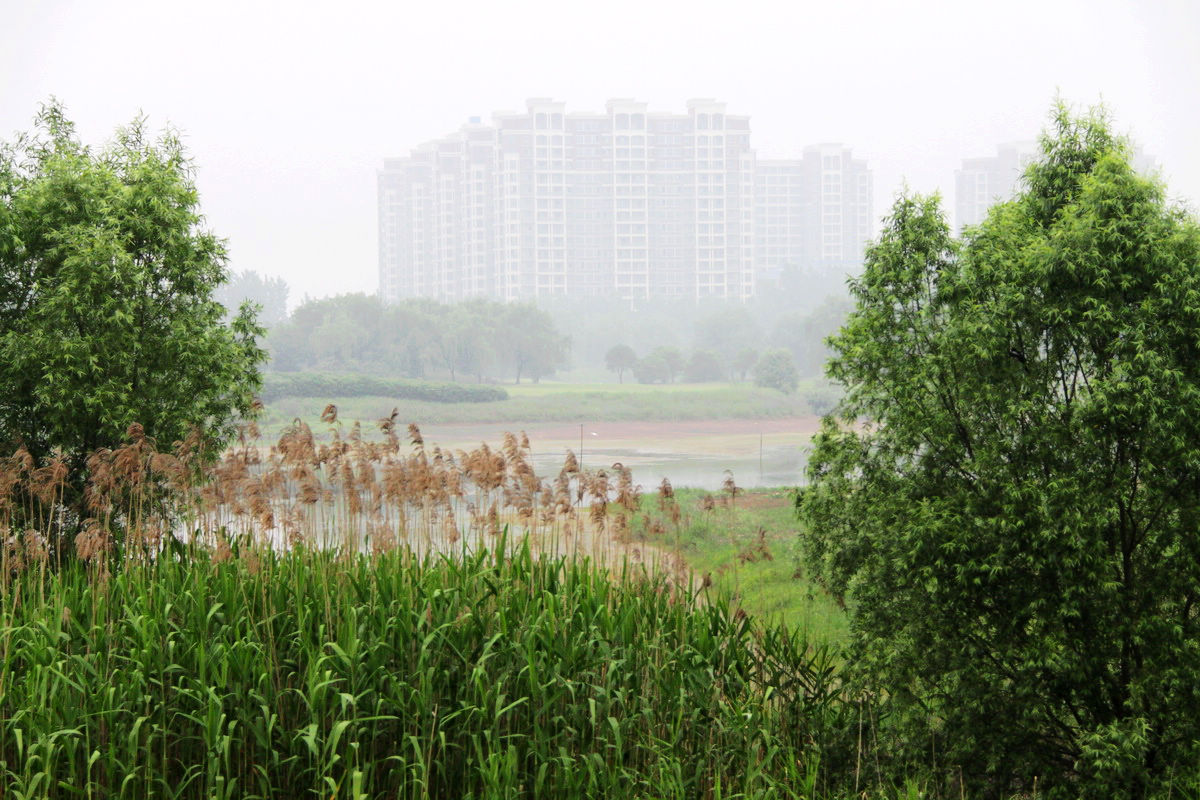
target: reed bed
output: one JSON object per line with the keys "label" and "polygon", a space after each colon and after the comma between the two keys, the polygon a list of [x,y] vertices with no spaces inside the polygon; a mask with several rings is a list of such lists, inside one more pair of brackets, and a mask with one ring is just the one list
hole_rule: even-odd
{"label": "reed bed", "polygon": [[[452,453],[426,446],[415,425],[402,443],[394,416],[379,422],[380,437],[369,442],[357,424],[344,431],[332,406],[323,415],[331,434],[323,443],[300,421],[267,446],[251,425],[215,465],[206,459],[199,435],[163,451],[135,425],[123,447],[93,454],[81,489],[60,457],[39,465],[23,451],[0,465],[0,798],[130,798],[811,797],[821,781],[819,765],[836,762],[849,724],[830,656],[783,627],[764,627],[687,580],[678,562],[659,561],[628,534],[639,493],[622,467],[583,473],[572,454],[550,482],[532,474],[525,437],[509,434],[499,447]],[[675,500],[669,484],[659,488],[659,502],[668,512]]]}

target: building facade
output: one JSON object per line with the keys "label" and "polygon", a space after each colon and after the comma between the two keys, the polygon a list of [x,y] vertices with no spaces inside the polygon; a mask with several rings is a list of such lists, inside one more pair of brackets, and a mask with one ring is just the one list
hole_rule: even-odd
{"label": "building facade", "polygon": [[1029,141],[1002,144],[998,146],[996,156],[963,160],[961,169],[955,172],[955,220],[958,231],[982,222],[991,206],[1012,197],[1027,166],[1036,159],[1039,151],[1036,142]]}
{"label": "building facade", "polygon": [[873,214],[873,179],[865,161],[853,158],[851,150],[839,144],[823,144],[805,147],[802,158],[789,160],[757,160],[756,165],[756,246],[758,250],[758,278],[772,283],[787,269],[820,274],[844,273],[861,266],[863,251],[872,234]]}
{"label": "building facade", "polygon": [[[455,134],[417,147],[406,157],[386,160],[378,175],[380,292],[387,301],[419,296],[450,300],[479,295],[511,300],[553,296],[616,296],[632,302],[653,298],[749,298],[755,294],[758,275],[786,263],[859,264],[871,217],[871,173],[842,146],[811,147],[795,162],[757,162],[751,145],[749,117],[728,114],[724,103],[709,99],[691,99],[682,114],[648,112],[646,104],[629,99],[611,99],[601,113],[568,113],[563,103],[535,97],[522,112],[496,112],[489,125],[474,117]],[[788,176],[788,191],[778,192],[774,176]]]}

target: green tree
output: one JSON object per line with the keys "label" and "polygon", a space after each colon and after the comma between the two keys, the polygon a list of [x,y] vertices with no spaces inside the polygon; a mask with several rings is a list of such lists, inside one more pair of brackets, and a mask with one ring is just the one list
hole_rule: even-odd
{"label": "green tree", "polygon": [[740,381],[745,381],[748,373],[759,362],[759,354],[756,349],[747,347],[740,350],[734,359],[732,366]]}
{"label": "green tree", "polygon": [[668,374],[667,379],[667,383],[673,383],[676,379],[684,370],[686,363],[683,354],[677,347],[671,346],[658,346],[651,352],[661,357],[666,365]]}
{"label": "green tree", "polygon": [[227,325],[214,292],[227,277],[224,242],[203,228],[191,164],[178,138],[169,132],[152,141],[142,118],[119,130],[111,143],[97,151],[83,145],[58,104],[52,102],[38,114],[35,130],[0,148],[0,445],[10,451],[23,444],[37,460],[60,451],[68,466],[77,500],[88,455],[97,449],[117,446],[135,422],[164,449],[199,425],[216,445],[226,440],[238,415],[249,413],[264,356],[255,341],[261,332],[252,309],[245,304]]}
{"label": "green tree", "polygon": [[799,498],[807,560],[834,593],[852,597],[853,658],[858,674],[888,698],[895,740],[927,755],[932,747],[981,792],[998,795],[1034,778],[1061,796],[1140,797],[1170,772],[1196,771],[1200,733],[1200,375],[1200,226],[1165,200],[1162,187],[1133,173],[1126,150],[1099,113],[1077,118],[1061,107],[1017,198],[997,206],[960,244],[952,239],[936,198],[900,197],[852,290],[856,305],[833,344],[829,374],[846,388],[845,398],[821,427],[809,466],[810,487]]}
{"label": "green tree", "polygon": [[557,331],[549,314],[530,303],[504,305],[504,324],[497,332],[498,351],[514,373],[515,383],[519,384],[523,375],[528,376],[536,383],[541,377],[553,374],[556,369],[566,365],[570,348],[569,339]]}
{"label": "green tree", "polygon": [[699,350],[692,353],[684,370],[684,379],[689,382],[704,382],[721,381],[727,376],[720,357],[716,353],[706,350]]}
{"label": "green tree", "polygon": [[632,348],[624,344],[617,344],[608,350],[605,356],[606,369],[618,373],[619,383],[623,383],[623,372],[634,368],[637,363],[637,356]]}
{"label": "green tree", "polygon": [[670,376],[670,368],[664,356],[657,352],[652,352],[646,357],[637,361],[633,369],[634,374],[639,383],[645,384],[656,383],[667,383]]}
{"label": "green tree", "polygon": [[787,394],[794,392],[798,385],[798,374],[790,352],[784,349],[777,349],[766,352],[754,367],[754,376],[755,384],[762,387],[773,388]]}

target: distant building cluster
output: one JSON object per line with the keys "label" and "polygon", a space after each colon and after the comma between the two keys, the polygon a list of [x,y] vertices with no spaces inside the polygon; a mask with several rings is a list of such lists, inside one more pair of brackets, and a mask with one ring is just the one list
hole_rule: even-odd
{"label": "distant building cluster", "polygon": [[783,269],[827,273],[858,268],[873,222],[871,170],[842,145],[815,145],[793,160],[758,159],[752,146],[749,117],[727,114],[725,104],[707,99],[689,101],[684,114],[647,112],[646,103],[612,99],[603,113],[566,113],[564,103],[532,98],[523,112],[496,112],[489,125],[473,117],[458,132],[415,148],[407,157],[386,160],[378,175],[380,286],[382,298],[430,297],[446,300],[477,296],[514,300],[548,296],[616,296],[632,301],[655,298],[748,298],[774,284]]}

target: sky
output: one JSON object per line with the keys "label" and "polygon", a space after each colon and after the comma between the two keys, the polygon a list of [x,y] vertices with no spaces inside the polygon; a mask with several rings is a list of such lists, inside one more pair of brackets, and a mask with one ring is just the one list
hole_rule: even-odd
{"label": "sky", "polygon": [[1129,135],[1160,163],[1170,197],[1200,207],[1200,0],[905,0],[677,2],[673,0],[342,2],[0,0],[0,140],[30,128],[39,105],[53,96],[61,100],[87,143],[102,143],[140,111],[156,129],[169,125],[181,131],[196,164],[201,207],[212,230],[229,241],[230,267],[286,279],[293,304],[305,298],[377,289],[376,173],[383,159],[455,130],[469,118],[522,107],[528,97],[553,97],[573,111],[599,111],[611,96],[647,101],[651,111],[682,112],[688,97],[711,97],[727,102],[729,113],[750,115],[753,146],[765,157],[798,156],[807,143],[843,142],[874,169],[876,218],[883,215],[902,185],[921,192],[940,191],[953,208],[954,172],[963,158],[993,155],[1001,142],[1034,139],[1046,122],[1056,97],[1081,108],[1104,102],[1119,131]]}

